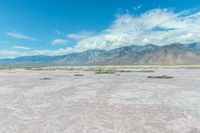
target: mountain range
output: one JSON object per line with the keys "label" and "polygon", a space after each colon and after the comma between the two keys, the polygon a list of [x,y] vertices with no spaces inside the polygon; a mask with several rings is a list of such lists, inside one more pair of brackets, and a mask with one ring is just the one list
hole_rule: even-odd
{"label": "mountain range", "polygon": [[122,47],[110,50],[90,50],[78,53],[74,53],[60,56],[46,56],[42,55],[34,56],[28,56],[20,57],[12,59],[1,59],[0,61],[0,65],[195,65],[200,64],[200,44],[196,43],[188,44],[179,44],[175,43],[175,44],[166,45],[162,46],[158,46],[151,44],[146,45],[144,46],[134,45]]}

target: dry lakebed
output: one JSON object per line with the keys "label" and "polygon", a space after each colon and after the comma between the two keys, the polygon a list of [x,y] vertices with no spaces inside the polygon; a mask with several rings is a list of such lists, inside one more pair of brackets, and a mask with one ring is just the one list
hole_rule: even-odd
{"label": "dry lakebed", "polygon": [[[59,69],[48,70],[46,69],[37,70],[13,69],[4,69],[0,70],[0,132],[3,133],[200,133],[200,69],[170,68],[151,68],[152,71],[126,71],[107,73],[95,73],[94,71]],[[164,78],[168,76],[170,78]]]}

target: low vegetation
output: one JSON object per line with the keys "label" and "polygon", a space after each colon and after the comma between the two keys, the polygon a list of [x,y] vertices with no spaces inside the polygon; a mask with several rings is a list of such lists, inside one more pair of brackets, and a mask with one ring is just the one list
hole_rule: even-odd
{"label": "low vegetation", "polygon": [[40,68],[41,67],[33,66],[0,66],[0,69],[5,69],[9,70],[14,69],[23,69],[28,70]]}
{"label": "low vegetation", "polygon": [[151,73],[156,71],[153,70],[149,70],[145,69],[139,70],[127,69],[112,67],[114,68],[110,67],[104,67],[100,68],[92,69],[94,70],[96,74],[110,74],[121,73],[136,72],[140,72]]}
{"label": "low vegetation", "polygon": [[101,68],[96,70],[95,69],[95,74],[115,74],[117,72],[113,69],[105,68]]}
{"label": "low vegetation", "polygon": [[40,78],[40,80],[51,80],[51,78],[50,78],[44,77],[46,78]]}
{"label": "low vegetation", "polygon": [[73,76],[84,76],[84,74],[76,74]]}
{"label": "low vegetation", "polygon": [[139,72],[144,73],[152,73],[156,71],[152,70],[128,70],[120,69],[116,69],[115,72],[123,73],[132,72],[136,72],[141,73]]}
{"label": "low vegetation", "polygon": [[172,76],[162,75],[158,76],[147,76],[147,78],[151,78],[160,79],[165,79],[174,78]]}

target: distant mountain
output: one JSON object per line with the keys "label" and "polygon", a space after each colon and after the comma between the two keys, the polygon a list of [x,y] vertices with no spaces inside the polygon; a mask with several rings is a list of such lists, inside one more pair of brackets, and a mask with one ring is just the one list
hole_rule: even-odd
{"label": "distant mountain", "polygon": [[132,65],[136,64],[147,65],[179,65],[184,64],[182,65],[193,64],[200,64],[200,44],[194,43],[192,44],[174,44],[162,46],[158,46],[151,44],[150,44],[143,46],[134,45],[113,49],[108,51],[104,50],[92,50],[86,51],[79,53],[74,53],[66,55],[60,56],[29,56],[21,57],[13,59],[1,59],[0,61],[0,65]]}

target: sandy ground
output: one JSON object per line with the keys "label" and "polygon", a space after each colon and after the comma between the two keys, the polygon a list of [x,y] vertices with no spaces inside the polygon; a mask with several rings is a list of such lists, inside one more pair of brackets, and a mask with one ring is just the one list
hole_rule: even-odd
{"label": "sandy ground", "polygon": [[[81,77],[74,76],[75,72],[73,71],[56,70],[52,71],[12,70],[0,70],[0,132],[3,133],[200,133],[200,70],[180,69],[156,69],[156,73],[141,73],[137,72],[127,73],[120,73],[120,77],[115,74],[94,74],[94,72],[79,72],[85,75]],[[175,78],[171,79],[149,79],[145,76],[154,75],[160,75],[160,74],[166,74]],[[48,80],[43,80],[40,78],[52,78]]]}

